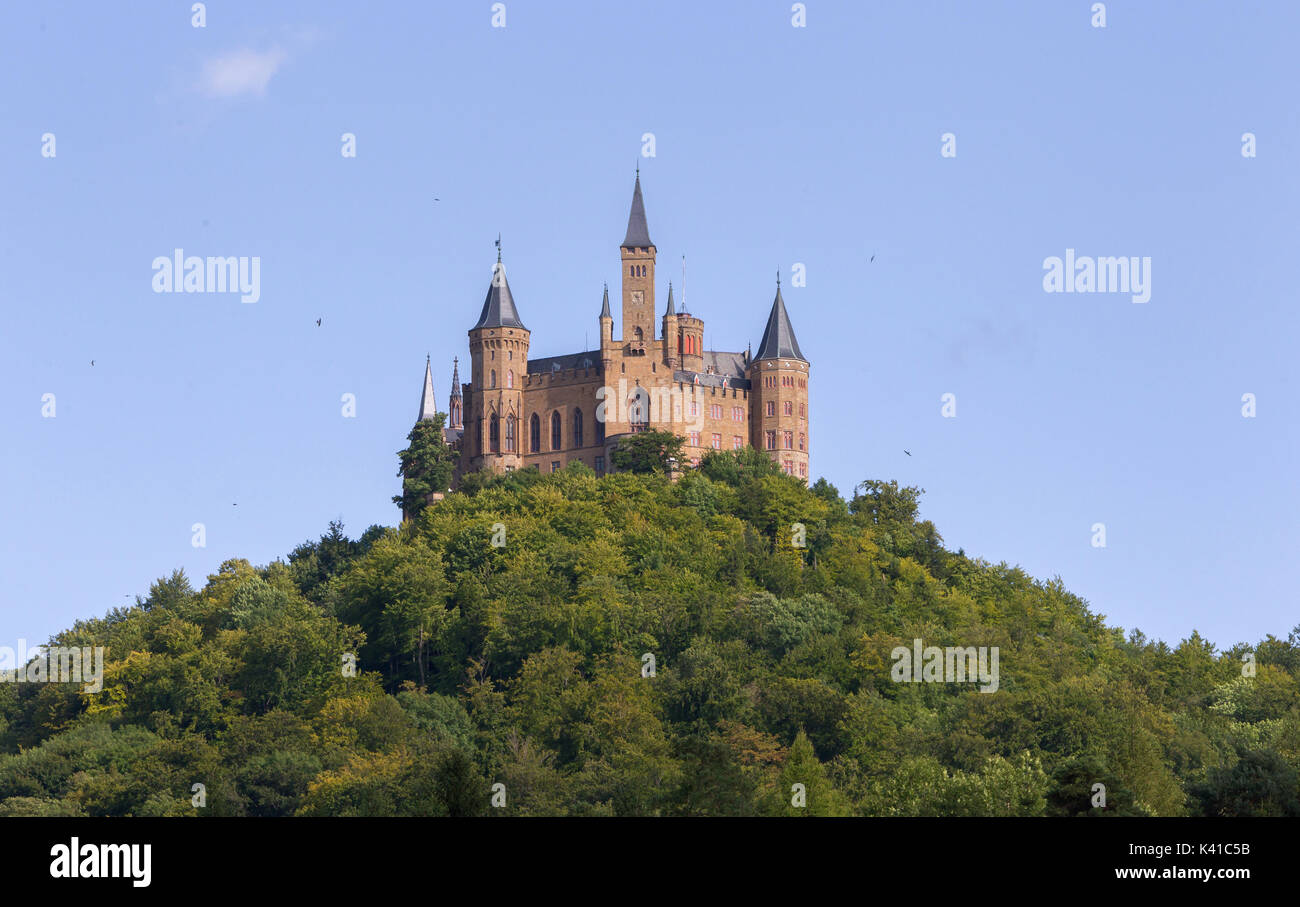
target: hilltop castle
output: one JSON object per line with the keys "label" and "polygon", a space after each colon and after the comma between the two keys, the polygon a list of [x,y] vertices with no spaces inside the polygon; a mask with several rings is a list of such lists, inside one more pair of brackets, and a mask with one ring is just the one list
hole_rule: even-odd
{"label": "hilltop castle", "polygon": [[[757,353],[704,350],[702,319],[675,307],[671,283],[663,316],[656,316],[656,248],[649,235],[638,171],[625,238],[620,247],[622,265],[621,332],[616,338],[607,285],[599,317],[599,349],[534,359],[529,357],[531,333],[522,322],[499,255],[478,321],[469,329],[470,381],[461,385],[458,358],[454,365],[444,439],[461,453],[455,478],[485,468],[502,473],[533,466],[550,473],[578,459],[602,475],[608,470],[609,453],[622,436],[652,429],[670,431],[685,439],[684,455],[693,466],[709,450],[732,450],[748,445],[768,452],[787,474],[808,479],[810,440],[808,405],[809,363],[800,350],[778,284]],[[432,419],[436,412],[431,367],[427,362],[419,419]]]}

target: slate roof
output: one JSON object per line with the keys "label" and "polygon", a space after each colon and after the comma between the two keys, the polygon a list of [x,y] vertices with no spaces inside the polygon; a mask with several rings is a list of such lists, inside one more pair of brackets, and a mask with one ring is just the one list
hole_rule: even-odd
{"label": "slate roof", "polygon": [[581,352],[533,359],[528,359],[527,370],[528,374],[549,374],[555,371],[600,367],[600,351],[585,351]]}
{"label": "slate roof", "polygon": [[470,330],[488,327],[515,327],[527,330],[519,317],[506,277],[504,266],[499,260],[494,267],[492,280],[478,321]]}
{"label": "slate roof", "polygon": [[623,247],[649,247],[653,245],[648,233],[644,206],[638,173],[635,183],[626,236],[622,244]]}
{"label": "slate roof", "polygon": [[793,359],[807,362],[800,350],[778,286],[767,324],[754,359],[758,360],[771,359]]}

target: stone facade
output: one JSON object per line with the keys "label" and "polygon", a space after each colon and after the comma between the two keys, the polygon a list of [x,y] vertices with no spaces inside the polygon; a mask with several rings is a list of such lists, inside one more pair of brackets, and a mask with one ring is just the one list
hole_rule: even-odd
{"label": "stone facade", "polygon": [[[657,317],[655,267],[657,250],[649,237],[638,173],[625,240],[622,244],[621,336],[615,338],[607,286],[599,318],[599,349],[536,359],[529,358],[531,331],[523,325],[499,255],[479,320],[469,331],[470,378],[462,386],[456,362],[445,438],[461,452],[456,478],[484,467],[500,473],[534,466],[547,473],[578,459],[600,474],[609,471],[610,452],[622,436],[645,430],[667,430],[685,438],[684,457],[693,465],[709,450],[752,446],[766,451],[790,474],[808,480],[811,435],[808,405],[809,362],[800,351],[778,285],[758,352],[717,352],[703,349],[703,320],[676,308],[670,283],[664,315]],[[420,418],[429,418],[423,397]],[[433,395],[426,369],[426,393]]]}

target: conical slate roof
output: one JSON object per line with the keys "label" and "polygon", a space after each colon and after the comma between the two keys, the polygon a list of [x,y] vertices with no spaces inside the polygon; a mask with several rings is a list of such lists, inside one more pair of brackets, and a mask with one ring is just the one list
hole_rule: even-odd
{"label": "conical slate roof", "polygon": [[622,244],[623,247],[649,247],[653,245],[648,233],[644,206],[638,173],[635,183],[626,236]]}
{"label": "conical slate roof", "polygon": [[431,369],[431,363],[427,357],[426,362],[426,372],[424,380],[424,386],[422,391],[418,421],[432,420],[436,415],[437,411]]}
{"label": "conical slate roof", "polygon": [[454,399],[463,397],[461,383],[459,378],[458,365],[458,357],[454,357],[451,397]]}
{"label": "conical slate roof", "polygon": [[609,303],[608,285],[606,284],[604,288],[602,307],[599,318],[612,318]]}
{"label": "conical slate roof", "polygon": [[670,281],[669,286],[669,290],[666,310],[665,315],[675,315],[676,311],[674,302],[672,285]]}
{"label": "conical slate roof", "polygon": [[504,265],[498,260],[493,271],[493,277],[479,319],[471,330],[488,327],[515,327],[527,330],[519,318],[505,274]]}
{"label": "conical slate roof", "polygon": [[754,360],[775,359],[794,359],[807,362],[801,352],[786,310],[778,284],[776,296],[756,355]]}

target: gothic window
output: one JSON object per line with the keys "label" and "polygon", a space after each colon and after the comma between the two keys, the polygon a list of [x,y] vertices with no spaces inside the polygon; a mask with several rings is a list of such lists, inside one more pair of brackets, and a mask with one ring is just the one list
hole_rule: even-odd
{"label": "gothic window", "polygon": [[516,432],[516,417],[512,414],[507,417],[506,423],[505,442],[505,451],[511,453],[515,452]]}
{"label": "gothic window", "polygon": [[496,388],[496,375],[495,370],[490,370],[490,379],[489,388]]}
{"label": "gothic window", "polygon": [[799,436],[799,442],[798,449],[802,451],[805,449],[805,435],[801,433]]}
{"label": "gothic window", "polygon": [[583,447],[584,435],[583,414],[581,409],[575,409],[574,414],[573,437],[574,447],[579,448]]}
{"label": "gothic window", "polygon": [[766,443],[767,449],[772,450],[776,449],[776,431],[766,431]]}
{"label": "gothic window", "polygon": [[558,410],[552,413],[551,422],[551,450],[560,450],[562,446],[562,420]]}
{"label": "gothic window", "polygon": [[793,415],[793,401],[784,401],[784,415]]}
{"label": "gothic window", "polygon": [[489,421],[489,447],[491,452],[496,453],[500,451],[500,432],[499,417],[493,414]]}
{"label": "gothic window", "polygon": [[637,326],[634,330],[634,340],[639,343],[643,341],[643,329]]}
{"label": "gothic window", "polygon": [[741,436],[733,436],[733,450],[741,450],[743,446],[743,442]]}
{"label": "gothic window", "polygon": [[540,421],[538,415],[534,413],[531,417],[530,424],[530,434],[529,449],[530,453],[538,453],[540,450]]}
{"label": "gothic window", "polygon": [[722,446],[721,435],[720,433],[712,433],[711,438],[711,445],[713,449],[720,450]]}
{"label": "gothic window", "polygon": [[595,426],[595,443],[598,445],[603,445],[605,440],[605,422],[598,416]]}
{"label": "gothic window", "polygon": [[766,415],[770,416],[774,416],[776,414],[775,409],[775,401],[767,401],[766,406]]}
{"label": "gothic window", "polygon": [[783,434],[784,449],[793,449],[793,431],[785,431]]}
{"label": "gothic window", "polygon": [[506,388],[513,388],[513,370],[509,370],[507,373],[507,381]]}

